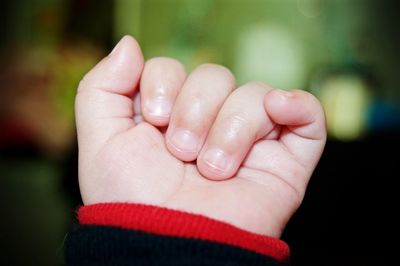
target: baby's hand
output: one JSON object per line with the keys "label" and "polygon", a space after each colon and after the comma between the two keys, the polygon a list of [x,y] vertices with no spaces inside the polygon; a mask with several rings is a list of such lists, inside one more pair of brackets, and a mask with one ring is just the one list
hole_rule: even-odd
{"label": "baby's hand", "polygon": [[79,86],[76,98],[76,113],[79,147],[79,178],[82,197],[85,205],[104,202],[126,202],[151,204],[200,214],[230,223],[246,230],[275,237],[279,237],[288,220],[301,203],[309,179],[321,155],[326,139],[324,113],[317,99],[305,91],[281,91],[259,82],[248,83],[235,90],[235,80],[230,71],[221,66],[209,64],[199,66],[190,75],[186,74],[183,66],[177,60],[166,58],[154,58],[144,64],[139,45],[132,37],[124,37],[110,55],[105,58],[84,77]]}

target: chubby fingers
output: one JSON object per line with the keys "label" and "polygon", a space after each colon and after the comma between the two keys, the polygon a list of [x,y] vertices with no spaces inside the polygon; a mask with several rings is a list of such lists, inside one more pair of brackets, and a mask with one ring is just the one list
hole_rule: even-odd
{"label": "chubby fingers", "polygon": [[265,95],[272,89],[261,83],[254,82],[244,85],[233,92],[225,102],[218,115],[210,131],[206,141],[198,157],[197,162],[198,169],[205,177],[215,180],[222,180],[232,177],[237,171],[245,157],[256,141],[265,136],[274,129],[274,124],[269,118],[266,112],[263,104]]}
{"label": "chubby fingers", "polygon": [[192,161],[196,159],[200,150],[215,119],[222,105],[235,87],[235,80],[231,72],[224,67],[218,65],[208,64],[200,66],[193,71],[184,83],[173,108],[166,135],[166,144],[168,149],[174,156],[183,161]]}
{"label": "chubby fingers", "polygon": [[244,85],[233,92],[235,85],[235,79],[229,70],[219,65],[207,64],[199,66],[187,77],[184,67],[178,61],[168,58],[155,58],[146,62],[141,79],[141,112],[146,121],[155,126],[168,126],[165,136],[167,149],[177,158],[183,161],[193,161],[197,159],[197,165],[200,172],[209,179],[220,180],[232,177],[237,171],[248,153],[252,148],[255,142],[261,139],[275,139],[285,146],[287,151],[311,174],[321,155],[326,139],[325,119],[323,110],[317,99],[309,93],[297,90],[289,91],[276,90],[262,83],[253,82]]}
{"label": "chubby fingers", "polygon": [[148,60],[145,65],[141,79],[140,87],[141,107],[141,113],[146,121],[155,126],[164,126],[168,125],[174,103],[179,92],[186,78],[186,72],[184,66],[178,61],[171,58],[159,57]]}

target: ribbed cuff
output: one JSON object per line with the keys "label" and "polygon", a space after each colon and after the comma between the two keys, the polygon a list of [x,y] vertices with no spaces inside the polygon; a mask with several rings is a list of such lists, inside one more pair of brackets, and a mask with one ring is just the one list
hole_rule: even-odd
{"label": "ribbed cuff", "polygon": [[287,263],[289,256],[289,248],[287,244],[281,240],[249,232],[238,228],[229,224],[222,222],[200,215],[154,206],[139,204],[117,203],[100,203],[81,207],[78,211],[78,218],[81,225],[89,225],[110,226],[124,229],[140,231],[153,234],[209,241],[241,248],[247,250],[266,256],[270,257],[280,262]]}

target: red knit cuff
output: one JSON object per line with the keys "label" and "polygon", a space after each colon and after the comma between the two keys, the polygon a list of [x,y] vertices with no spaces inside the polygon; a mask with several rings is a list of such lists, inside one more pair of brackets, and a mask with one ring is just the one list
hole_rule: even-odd
{"label": "red knit cuff", "polygon": [[80,223],[84,225],[89,225],[112,226],[131,230],[135,230],[160,235],[205,240],[238,247],[271,257],[280,262],[287,262],[289,257],[289,248],[287,244],[281,240],[245,231],[229,224],[222,222],[200,215],[153,206],[139,204],[117,203],[100,203],[81,207],[78,211],[78,218]]}

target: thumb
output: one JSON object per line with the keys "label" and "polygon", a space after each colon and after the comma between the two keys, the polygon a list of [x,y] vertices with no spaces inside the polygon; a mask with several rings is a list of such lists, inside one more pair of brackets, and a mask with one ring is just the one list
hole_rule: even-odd
{"label": "thumb", "polygon": [[124,36],[109,55],[97,64],[82,80],[79,85],[75,101],[76,122],[80,149],[95,151],[111,137],[134,126],[133,117],[133,96],[143,69],[144,61],[139,45],[136,40],[129,36]]}
{"label": "thumb", "polygon": [[310,93],[300,90],[285,91],[276,89],[271,91],[265,96],[264,103],[265,109],[271,119],[277,124],[282,125],[282,130],[278,140],[294,157],[308,171],[310,177],[322,153],[326,140],[326,132],[324,111],[318,100]]}

